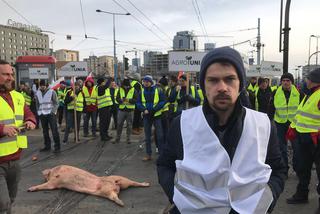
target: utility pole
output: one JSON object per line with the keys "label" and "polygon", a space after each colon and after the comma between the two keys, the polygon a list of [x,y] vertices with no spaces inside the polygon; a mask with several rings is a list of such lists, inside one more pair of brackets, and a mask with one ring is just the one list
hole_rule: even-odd
{"label": "utility pole", "polygon": [[260,65],[261,63],[261,42],[260,27],[260,18],[258,18],[258,28],[257,43],[257,65]]}
{"label": "utility pole", "polygon": [[[281,0],[280,26],[280,52],[283,51],[283,73],[288,73],[288,66],[289,48],[289,32],[291,29],[289,26],[289,16],[291,0],[286,0],[285,13],[285,23],[284,28],[282,28],[282,24],[283,8],[283,0]],[[281,48],[282,46],[282,33],[283,35],[283,49]]]}

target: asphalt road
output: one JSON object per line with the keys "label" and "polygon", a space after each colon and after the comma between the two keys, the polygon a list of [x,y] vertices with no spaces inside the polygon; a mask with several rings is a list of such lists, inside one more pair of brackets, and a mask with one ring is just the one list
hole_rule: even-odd
{"label": "asphalt road", "polygon": [[[13,213],[21,214],[65,213],[76,214],[101,213],[134,214],[160,214],[167,205],[168,202],[164,193],[158,183],[155,163],[156,155],[154,152],[153,160],[149,162],[144,162],[140,159],[145,155],[143,140],[143,134],[139,136],[133,136],[132,144],[126,144],[124,141],[119,144],[103,143],[99,141],[99,138],[81,138],[79,143],[70,143],[66,145],[62,145],[62,152],[56,155],[51,152],[43,153],[37,152],[43,146],[42,129],[28,132],[29,138],[29,148],[24,151],[23,156],[21,160],[22,172],[21,180],[19,185],[18,196],[13,206]],[[120,207],[113,202],[103,198],[74,192],[66,190],[57,190],[33,192],[27,192],[27,189],[31,186],[43,183],[41,172],[44,169],[53,167],[61,164],[72,165],[89,171],[99,176],[110,174],[125,176],[133,180],[150,182],[151,186],[147,188],[131,188],[121,191],[119,197],[125,203],[125,207]],[[285,203],[285,199],[294,193],[297,180],[296,176],[290,171],[289,178],[286,183],[285,190],[281,196],[274,210],[273,214],[310,214],[315,213],[315,210],[318,206],[318,197],[316,193],[316,176],[314,171],[310,188],[309,203],[304,205],[289,205]],[[32,161],[32,156],[38,156],[38,161]],[[73,139],[73,135],[69,135],[69,139]],[[114,136],[115,132],[110,132]]]}

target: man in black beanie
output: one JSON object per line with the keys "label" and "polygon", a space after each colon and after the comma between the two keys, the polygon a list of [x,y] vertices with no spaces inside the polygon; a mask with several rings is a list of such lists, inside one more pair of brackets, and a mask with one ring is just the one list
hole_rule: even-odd
{"label": "man in black beanie", "polygon": [[[286,200],[288,204],[297,204],[308,203],[309,184],[310,182],[313,163],[315,163],[318,180],[317,191],[318,195],[320,196],[320,187],[319,183],[320,175],[320,146],[319,148],[320,130],[320,68],[318,68],[309,73],[306,79],[307,86],[310,91],[303,99],[300,104],[296,115],[291,124],[286,136],[290,141],[297,140],[297,146],[296,150],[298,153],[299,160],[298,160],[296,172],[299,179],[295,194]],[[320,213],[320,197],[319,198],[319,204],[316,213]]]}
{"label": "man in black beanie", "polygon": [[[280,80],[281,84],[276,91],[273,92],[268,110],[268,114],[271,119],[274,119],[277,129],[277,134],[279,142],[281,153],[285,164],[287,168],[287,178],[288,176],[288,169],[289,171],[287,148],[287,141],[285,136],[290,124],[293,120],[297,112],[299,104],[303,98],[305,94],[299,92],[297,88],[295,87],[294,82],[294,76],[290,73],[286,73],[281,76]],[[295,147],[293,144],[293,168],[296,172],[296,154]]]}
{"label": "man in black beanie", "polygon": [[200,72],[200,86],[204,93],[205,99],[203,106],[199,106],[185,111],[179,117],[175,118],[170,128],[164,150],[157,162],[159,181],[170,201],[174,205],[170,213],[264,213],[272,211],[276,201],[284,187],[284,180],[286,169],[282,161],[274,124],[271,123],[266,114],[260,113],[243,107],[240,102],[239,96],[245,85],[245,71],[241,56],[237,51],[228,47],[221,47],[209,52],[202,60]]}

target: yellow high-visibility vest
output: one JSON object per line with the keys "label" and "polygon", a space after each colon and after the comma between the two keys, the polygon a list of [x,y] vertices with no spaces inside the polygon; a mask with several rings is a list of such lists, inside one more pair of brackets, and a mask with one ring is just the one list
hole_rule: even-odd
{"label": "yellow high-visibility vest", "polygon": [[[159,100],[159,93],[157,87],[155,90],[153,103],[153,107],[154,107],[158,104]],[[146,109],[146,100],[144,94],[144,87],[141,92],[141,100],[142,104]],[[154,115],[156,118],[156,116],[160,116],[162,114],[162,110],[157,111]]]}
{"label": "yellow high-visibility vest", "polygon": [[[126,96],[125,95],[125,91],[122,87],[116,92],[119,93],[120,93],[120,99],[126,98],[128,100],[133,98],[135,90],[133,87],[129,90]],[[119,104],[119,109],[126,109],[124,108],[131,109],[135,109],[135,104],[127,103],[126,104],[122,103],[123,104]]]}
{"label": "yellow high-visibility vest", "polygon": [[93,86],[92,92],[90,96],[90,94],[88,88],[85,86],[83,86],[82,90],[85,97],[86,105],[87,106],[92,105],[90,104],[95,105],[96,105],[97,97],[97,91],[96,86]]}
{"label": "yellow high-visibility vest", "polygon": [[[195,87],[194,86],[190,86],[191,91],[191,95],[195,100],[196,98],[195,91]],[[177,99],[180,99],[180,89],[177,96]],[[190,95],[190,90],[189,93]]]}
{"label": "yellow high-visibility vest", "polygon": [[[173,112],[177,112],[178,102],[177,103],[178,96],[177,96],[179,92],[178,92],[175,98],[175,101],[170,103],[170,106],[173,106]],[[171,88],[170,88],[168,94],[170,98],[171,91]],[[176,90],[176,87],[174,87],[174,90]]]}
{"label": "yellow high-visibility vest", "polygon": [[[167,100],[164,106],[163,105],[162,112],[164,112],[169,111],[169,106],[170,104]],[[165,93],[168,91],[169,87],[167,86],[165,86],[163,93],[167,94]]]}
{"label": "yellow high-visibility vest", "polygon": [[31,96],[29,96],[26,92],[22,91],[20,93],[22,94],[25,100],[26,105],[30,106],[31,104]]}
{"label": "yellow high-visibility vest", "polygon": [[200,104],[203,105],[204,99],[203,91],[199,88],[198,91],[197,89],[200,99]]}
{"label": "yellow high-visibility vest", "polygon": [[254,87],[250,82],[247,88],[247,90],[252,92],[255,93],[258,89],[259,88],[257,83],[256,85],[255,83]]}
{"label": "yellow high-visibility vest", "polygon": [[[0,115],[0,124],[16,126],[17,127],[22,127],[23,125],[25,100],[22,94],[14,90],[10,92],[13,101],[14,111],[12,109],[8,103],[0,96],[0,104],[1,108]],[[5,136],[0,138],[0,157],[1,157],[13,154],[19,150],[19,148],[27,148],[27,137],[20,133],[19,134],[13,137],[9,137]]]}
{"label": "yellow high-visibility vest", "polygon": [[111,97],[110,88],[108,88],[105,90],[105,94],[101,96],[97,96],[98,109],[100,109],[104,107],[111,106],[113,105]]}
{"label": "yellow high-visibility vest", "polygon": [[[67,109],[69,110],[73,110],[75,105],[76,105],[76,111],[82,112],[84,107],[83,102],[84,100],[83,95],[81,92],[77,95],[76,95],[75,99],[74,99],[67,105]],[[70,96],[73,96],[74,94],[74,93],[72,90]]]}
{"label": "yellow high-visibility vest", "polygon": [[300,104],[296,115],[293,121],[290,125],[291,127],[296,129],[299,133],[307,133],[318,132],[320,129],[320,111],[318,107],[318,104],[320,100],[320,89],[319,89],[313,93],[305,103],[304,102],[306,98],[306,95]]}
{"label": "yellow high-visibility vest", "polygon": [[278,123],[285,123],[288,121],[292,122],[295,116],[296,115],[300,100],[300,94],[294,85],[292,85],[289,100],[287,104],[286,100],[285,95],[281,85],[276,92],[274,98],[275,113],[274,120]]}
{"label": "yellow high-visibility vest", "polygon": [[68,90],[66,89],[68,88],[63,89],[63,90],[59,88],[57,91],[57,95],[59,100],[59,102],[64,103],[64,100],[66,96]]}

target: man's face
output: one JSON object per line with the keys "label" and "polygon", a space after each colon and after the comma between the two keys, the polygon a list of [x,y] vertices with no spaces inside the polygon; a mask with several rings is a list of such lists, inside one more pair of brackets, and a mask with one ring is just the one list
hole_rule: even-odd
{"label": "man's face", "polygon": [[237,74],[236,70],[233,65],[228,64],[216,63],[212,63],[208,68],[205,77],[205,90],[207,99],[209,103],[210,107],[218,111],[227,111],[232,108],[233,108],[238,98],[239,93],[240,81]]}
{"label": "man's face", "polygon": [[7,91],[11,91],[13,88],[14,77],[14,73],[11,66],[8,64],[4,64],[6,65],[0,65],[0,89]]}
{"label": "man's face", "polygon": [[144,88],[145,87],[151,87],[151,85],[152,85],[150,81],[143,81]]}
{"label": "man's face", "polygon": [[267,89],[268,85],[268,81],[266,80],[264,80],[259,86],[259,88],[263,90]]}
{"label": "man's face", "polygon": [[283,78],[281,82],[282,88],[285,90],[290,90],[291,88],[292,83],[290,79],[286,78]]}
{"label": "man's face", "polygon": [[186,87],[186,85],[187,81],[181,78],[179,80],[179,85],[182,87]]}
{"label": "man's face", "polygon": [[171,80],[169,80],[169,86],[172,87],[176,85],[176,82],[175,82]]}
{"label": "man's face", "polygon": [[21,91],[25,90],[25,85],[24,84],[20,84],[19,87],[19,88]]}
{"label": "man's face", "polygon": [[63,91],[66,87],[64,84],[61,84],[60,87]]}
{"label": "man's face", "polygon": [[86,83],[87,88],[88,87],[92,87],[92,82],[88,81]]}
{"label": "man's face", "polygon": [[47,87],[45,86],[47,85],[40,85],[40,87],[39,87],[41,91],[45,91]]}

